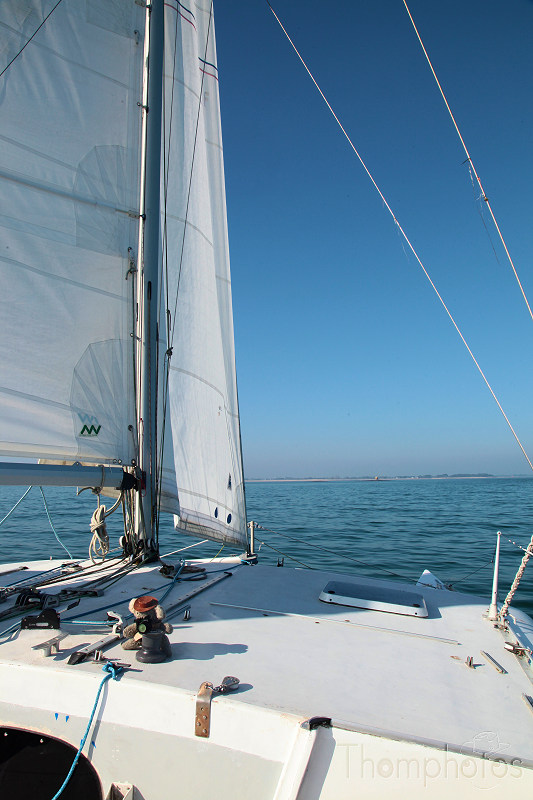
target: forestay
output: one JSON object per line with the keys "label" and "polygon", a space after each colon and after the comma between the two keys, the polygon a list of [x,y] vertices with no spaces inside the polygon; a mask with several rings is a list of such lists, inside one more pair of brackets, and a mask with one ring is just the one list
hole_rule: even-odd
{"label": "forestay", "polygon": [[[3,454],[68,460],[129,462],[134,454],[132,435],[127,426],[135,424],[133,373],[133,280],[126,278],[131,260],[137,257],[140,186],[140,109],[145,11],[131,0],[69,0],[56,5],[55,0],[3,0],[0,4],[0,83],[0,279],[2,286],[1,323],[4,339],[0,357],[0,450]],[[48,13],[53,13],[37,32]]]}
{"label": "forestay", "polygon": [[[165,347],[172,348],[168,378],[168,407],[170,423],[166,425],[162,510],[176,511],[179,494],[178,529],[194,535],[244,545],[246,528],[236,380],[222,147],[214,28],[210,0],[186,6],[174,1],[166,4],[164,148],[164,168],[168,180],[162,185],[163,232],[163,281],[171,324]],[[168,317],[162,308],[160,331],[167,329]]]}

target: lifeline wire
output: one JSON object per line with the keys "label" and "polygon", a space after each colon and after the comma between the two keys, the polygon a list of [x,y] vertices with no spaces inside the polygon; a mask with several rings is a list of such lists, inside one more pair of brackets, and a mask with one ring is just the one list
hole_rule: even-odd
{"label": "lifeline wire", "polygon": [[[311,543],[307,540],[281,533],[264,527],[260,525],[256,525],[256,529],[267,531],[276,535],[281,536],[290,540],[302,543],[309,547],[337,556],[340,554],[336,551],[331,550],[320,545],[316,545]],[[386,568],[368,563],[347,555],[343,555],[342,558],[362,565],[368,567],[381,570],[395,577],[401,578],[402,580],[410,582],[412,578],[408,578],[398,573],[390,571]],[[266,544],[267,548],[269,546],[266,542],[262,542],[262,544]]]}
{"label": "lifeline wire", "polygon": [[421,37],[406,1],[407,0],[403,0],[406,10],[437,85],[464,150],[470,167],[473,172],[480,189],[482,198],[487,205],[491,216],[521,292],[531,318],[533,319],[533,313],[514,264],[501,231],[494,214],[489,200],[484,191],[481,181],[454,116],[442,87]]}
{"label": "lifeline wire", "polygon": [[470,572],[462,577],[447,583],[447,587],[450,588],[456,584],[464,581],[468,578],[490,565],[494,563],[494,555],[490,560],[471,572]]}
{"label": "lifeline wire", "polygon": [[[269,548],[273,550],[284,557],[288,558],[297,563],[308,569],[313,570],[314,568],[300,561],[294,557],[290,555],[279,550],[266,542],[262,541],[259,543],[261,547],[264,545]],[[261,527],[260,525],[256,527]]]}
{"label": "lifeline wire", "polygon": [[441,304],[446,312],[490,392],[531,469],[533,472],[533,465],[510,421],[503,409],[495,393],[454,318],[407,235],[397,219],[393,211],[366,164],[333,109],[310,70],[276,13],[270,4],[269,0],[265,0],[289,42],[335,120],[372,183],[402,236],[425,275]]}

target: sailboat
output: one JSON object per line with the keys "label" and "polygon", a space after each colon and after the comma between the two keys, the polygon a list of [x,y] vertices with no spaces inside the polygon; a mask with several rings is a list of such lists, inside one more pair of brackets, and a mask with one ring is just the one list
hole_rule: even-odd
{"label": "sailboat", "polygon": [[[2,42],[1,136],[3,330],[16,331],[16,345],[2,348],[1,451],[9,460],[0,469],[3,485],[76,486],[96,493],[91,558],[11,563],[0,568],[0,789],[10,797],[162,800],[170,797],[295,798],[412,797],[530,797],[533,786],[531,658],[533,623],[523,612],[498,606],[496,576],[492,601],[451,591],[428,572],[416,585],[343,575],[326,570],[279,569],[261,564],[254,550],[255,525],[246,516],[236,380],[214,24],[211,3],[183,4],[174,0],[61,0],[53,2],[5,0],[0,6]],[[173,514],[178,531],[243,549],[241,555],[209,560],[159,557],[158,528],[161,514]],[[118,556],[110,552],[105,517],[122,513],[124,525]]]}

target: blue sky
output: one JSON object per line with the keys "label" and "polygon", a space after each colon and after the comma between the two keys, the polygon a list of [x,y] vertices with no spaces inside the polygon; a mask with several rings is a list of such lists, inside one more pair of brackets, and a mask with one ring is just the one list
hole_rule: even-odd
{"label": "blue sky", "polygon": [[[226,176],[238,374],[245,467],[248,477],[487,472],[498,474],[527,473],[528,466],[484,384],[413,256],[409,256],[386,209],[283,35],[264,0],[219,0],[215,7]],[[459,324],[531,457],[533,452],[533,325],[497,236],[472,187],[464,155],[401,0],[342,0],[332,5],[312,0],[273,0],[274,7],[367,164]],[[413,1],[409,4],[501,227],[528,297],[533,301],[533,155],[533,2],[526,0]]]}

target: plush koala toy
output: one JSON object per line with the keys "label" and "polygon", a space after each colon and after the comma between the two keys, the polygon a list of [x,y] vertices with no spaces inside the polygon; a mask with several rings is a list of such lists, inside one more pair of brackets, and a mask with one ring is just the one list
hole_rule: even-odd
{"label": "plush koala toy", "polygon": [[141,596],[130,601],[129,610],[135,616],[135,621],[124,628],[123,635],[126,639],[121,643],[124,650],[136,650],[141,648],[143,633],[163,632],[161,649],[169,655],[171,650],[168,638],[165,634],[171,633],[173,629],[171,624],[164,622],[165,612],[158,602],[157,598],[150,596]]}

